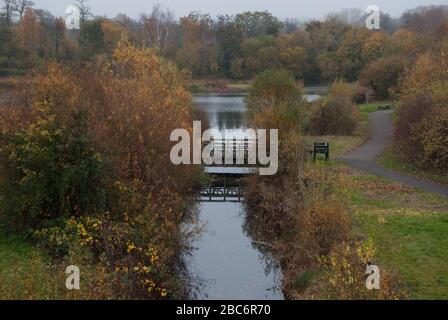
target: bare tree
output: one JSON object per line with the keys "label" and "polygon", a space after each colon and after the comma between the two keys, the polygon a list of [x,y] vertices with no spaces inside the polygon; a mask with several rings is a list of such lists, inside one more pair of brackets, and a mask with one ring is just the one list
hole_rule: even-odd
{"label": "bare tree", "polygon": [[299,19],[288,19],[290,18],[286,19],[282,22],[283,25],[282,32],[286,33],[291,34],[297,31],[301,23]]}
{"label": "bare tree", "polygon": [[91,8],[88,3],[90,1],[88,0],[76,0],[76,4],[75,6],[79,9],[80,15],[80,20],[81,22],[85,22],[88,18],[92,16],[92,13]]}
{"label": "bare tree", "polygon": [[63,19],[59,18],[54,21],[54,25],[53,27],[54,31],[55,51],[56,61],[59,62],[60,60],[60,46],[64,36],[65,30],[65,23]]}
{"label": "bare tree", "polygon": [[448,20],[448,6],[444,5],[438,6],[431,5],[429,6],[424,6],[418,7],[414,9],[406,11],[401,18],[401,24],[406,28],[413,32],[421,33],[427,35],[435,35],[440,26],[446,21]]}
{"label": "bare tree", "polygon": [[365,12],[362,10],[358,8],[346,8],[338,12],[332,13],[329,14],[328,17],[337,19],[338,20],[347,24],[355,26],[362,26],[364,23],[363,17],[365,16]]}
{"label": "bare tree", "polygon": [[8,26],[11,25],[12,19],[14,15],[15,11],[14,13],[15,1],[13,0],[2,0],[3,4],[2,8],[5,12],[5,14],[6,22]]}
{"label": "bare tree", "polygon": [[143,23],[146,40],[150,46],[161,50],[165,50],[167,48],[169,39],[173,28],[175,23],[173,13],[168,9],[163,9],[159,4],[153,7],[152,13],[148,16],[144,14],[141,17],[141,22]]}
{"label": "bare tree", "polygon": [[14,6],[13,10],[18,13],[21,22],[23,15],[26,9],[33,6],[34,4],[34,2],[27,0],[13,0],[14,4]]}

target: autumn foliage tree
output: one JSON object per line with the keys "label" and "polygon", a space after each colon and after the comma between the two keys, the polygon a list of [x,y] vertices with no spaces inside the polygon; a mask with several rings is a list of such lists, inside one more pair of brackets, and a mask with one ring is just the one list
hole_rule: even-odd
{"label": "autumn foliage tree", "polygon": [[195,76],[201,76],[209,74],[214,74],[218,72],[219,68],[217,61],[217,51],[216,44],[214,43],[212,19],[210,15],[193,12],[186,17],[180,18],[180,26],[183,34],[182,47],[176,52],[176,61],[181,67],[190,69]]}
{"label": "autumn foliage tree", "polygon": [[17,36],[18,44],[21,54],[21,59],[23,64],[29,68],[34,64],[42,59],[45,48],[45,43],[43,35],[44,34],[44,30],[38,20],[37,16],[32,9],[28,8],[25,12],[17,29]]}
{"label": "autumn foliage tree", "polygon": [[316,103],[316,108],[311,115],[310,120],[310,128],[313,133],[319,135],[346,135],[353,134],[357,126],[358,112],[353,100],[353,89],[349,84],[341,80],[338,80],[333,83],[328,92],[327,96]]}
{"label": "autumn foliage tree", "polygon": [[191,97],[184,87],[184,78],[174,65],[159,57],[151,50],[136,48],[127,43],[122,43],[115,49],[111,58],[98,68],[87,67],[70,73],[56,65],[50,66],[45,73],[34,80],[26,104],[5,108],[1,111],[0,184],[2,195],[10,195],[0,198],[0,219],[7,231],[30,235],[40,245],[48,249],[50,253],[70,259],[72,251],[86,250],[89,254],[83,257],[91,264],[100,266],[105,272],[104,276],[115,284],[105,296],[119,298],[145,298],[158,299],[188,296],[187,274],[183,268],[181,252],[188,248],[188,236],[180,225],[192,217],[189,207],[197,188],[199,168],[174,166],[170,161],[170,135],[173,129],[184,128],[191,131]]}
{"label": "autumn foliage tree", "polygon": [[392,56],[388,58],[381,58],[370,63],[363,69],[360,75],[360,83],[365,86],[370,88],[375,91],[375,97],[378,99],[387,99],[396,88],[400,77],[404,72],[406,65],[406,57],[400,56]]}
{"label": "autumn foliage tree", "polygon": [[419,57],[414,67],[402,81],[400,95],[400,103],[397,113],[395,146],[404,160],[410,162],[423,169],[437,169],[446,170],[448,166],[448,85],[447,42],[445,41],[435,53],[429,53]]}
{"label": "autumn foliage tree", "polygon": [[253,113],[261,112],[266,108],[276,106],[282,104],[290,105],[303,101],[301,86],[298,85],[291,73],[286,70],[280,69],[271,69],[263,72],[256,76],[246,99],[249,110]]}

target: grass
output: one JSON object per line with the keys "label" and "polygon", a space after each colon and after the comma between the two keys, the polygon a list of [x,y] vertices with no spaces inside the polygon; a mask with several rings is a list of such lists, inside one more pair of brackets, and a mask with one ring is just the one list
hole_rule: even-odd
{"label": "grass", "polygon": [[356,182],[346,190],[353,213],[354,231],[363,238],[369,238],[374,241],[377,251],[376,255],[381,267],[398,274],[409,288],[412,299],[448,299],[448,275],[446,268],[448,249],[448,199],[434,194],[427,193],[376,177],[357,172],[353,172],[351,176],[345,178]]}
{"label": "grass", "polygon": [[197,79],[191,81],[188,87],[189,91],[194,94],[203,93],[227,93],[242,94],[247,93],[250,87],[251,83],[250,81],[238,81],[226,79]]}
{"label": "grass", "polygon": [[[376,258],[380,267],[390,272],[397,274],[409,289],[412,299],[448,299],[448,275],[447,271],[448,253],[448,199],[439,195],[423,192],[383,178],[370,175],[360,172],[338,162],[332,161],[326,165],[330,173],[340,181],[339,193],[345,198],[350,209],[353,223],[353,234],[362,239],[372,239],[376,248]],[[354,148],[359,141],[357,137],[327,137],[335,147],[338,153]]]}
{"label": "grass", "polygon": [[47,256],[29,244],[17,237],[1,235],[0,238],[0,299],[17,299],[21,300],[28,299],[48,299],[52,297],[54,290],[53,286],[54,280],[48,271],[49,260]]}
{"label": "grass", "polygon": [[446,270],[446,259],[448,252],[448,239],[446,235],[448,231],[448,216],[446,212],[436,214],[409,210],[405,213],[397,212],[392,209],[387,210],[386,217],[382,219],[378,219],[378,213],[373,205],[370,211],[358,212],[355,216],[355,220],[360,230],[373,240],[377,249],[377,257],[380,263],[398,272],[401,277],[410,288],[412,299],[448,299],[448,274]]}
{"label": "grass", "polygon": [[394,102],[390,101],[381,101],[372,103],[364,104],[360,104],[358,105],[358,109],[366,120],[368,116],[368,114],[378,111],[380,109],[377,107],[381,106],[390,105],[393,109],[394,105]]}
{"label": "grass", "polygon": [[305,136],[305,140],[307,144],[312,144],[319,141],[325,141],[330,143],[330,157],[332,158],[340,156],[349,151],[355,148],[361,144],[365,141],[365,137],[361,136]]}
{"label": "grass", "polygon": [[[91,264],[81,255],[74,255],[70,258],[61,260],[53,260],[44,252],[18,237],[12,236],[7,236],[0,234],[0,300],[92,300],[116,298],[112,291],[111,283],[105,277],[104,270],[96,265]],[[67,290],[65,284],[67,277],[65,270],[67,266],[75,264],[81,268],[81,290]]]}
{"label": "grass", "polygon": [[440,171],[420,170],[411,165],[401,160],[394,152],[391,147],[384,153],[379,157],[378,162],[385,167],[391,169],[407,174],[418,177],[424,179],[435,181],[443,184],[448,186],[448,175],[444,172]]}
{"label": "grass", "polygon": [[227,86],[231,91],[246,92],[248,91],[251,85],[250,83],[229,83]]}

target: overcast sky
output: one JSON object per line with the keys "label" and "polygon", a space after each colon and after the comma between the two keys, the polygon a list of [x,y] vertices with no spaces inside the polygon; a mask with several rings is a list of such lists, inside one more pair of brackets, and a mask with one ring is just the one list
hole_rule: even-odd
{"label": "overcast sky", "polygon": [[[141,13],[149,13],[154,5],[158,3],[174,12],[177,17],[185,16],[192,11],[201,11],[204,13],[209,13],[214,16],[224,13],[236,13],[244,11],[267,10],[281,18],[298,18],[302,19],[311,18],[324,18],[328,13],[341,10],[345,8],[360,8],[364,10],[368,5],[377,5],[384,12],[390,13],[393,16],[397,17],[407,10],[422,5],[434,4],[435,5],[448,4],[448,0],[370,0],[366,1],[362,0],[304,0],[221,0],[217,1],[209,0],[165,0],[161,1],[153,0],[90,0],[90,4],[95,15],[105,15],[109,17],[113,17],[120,13],[124,13],[131,17],[136,18]],[[54,15],[63,16],[67,6],[75,2],[74,0],[33,0],[37,8],[41,8],[51,11]]]}

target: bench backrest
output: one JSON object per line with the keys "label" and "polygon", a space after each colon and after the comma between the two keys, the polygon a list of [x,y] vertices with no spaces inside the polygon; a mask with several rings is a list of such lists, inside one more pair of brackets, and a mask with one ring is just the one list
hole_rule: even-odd
{"label": "bench backrest", "polygon": [[316,142],[314,145],[314,149],[317,151],[327,151],[329,148],[329,143],[325,142]]}

